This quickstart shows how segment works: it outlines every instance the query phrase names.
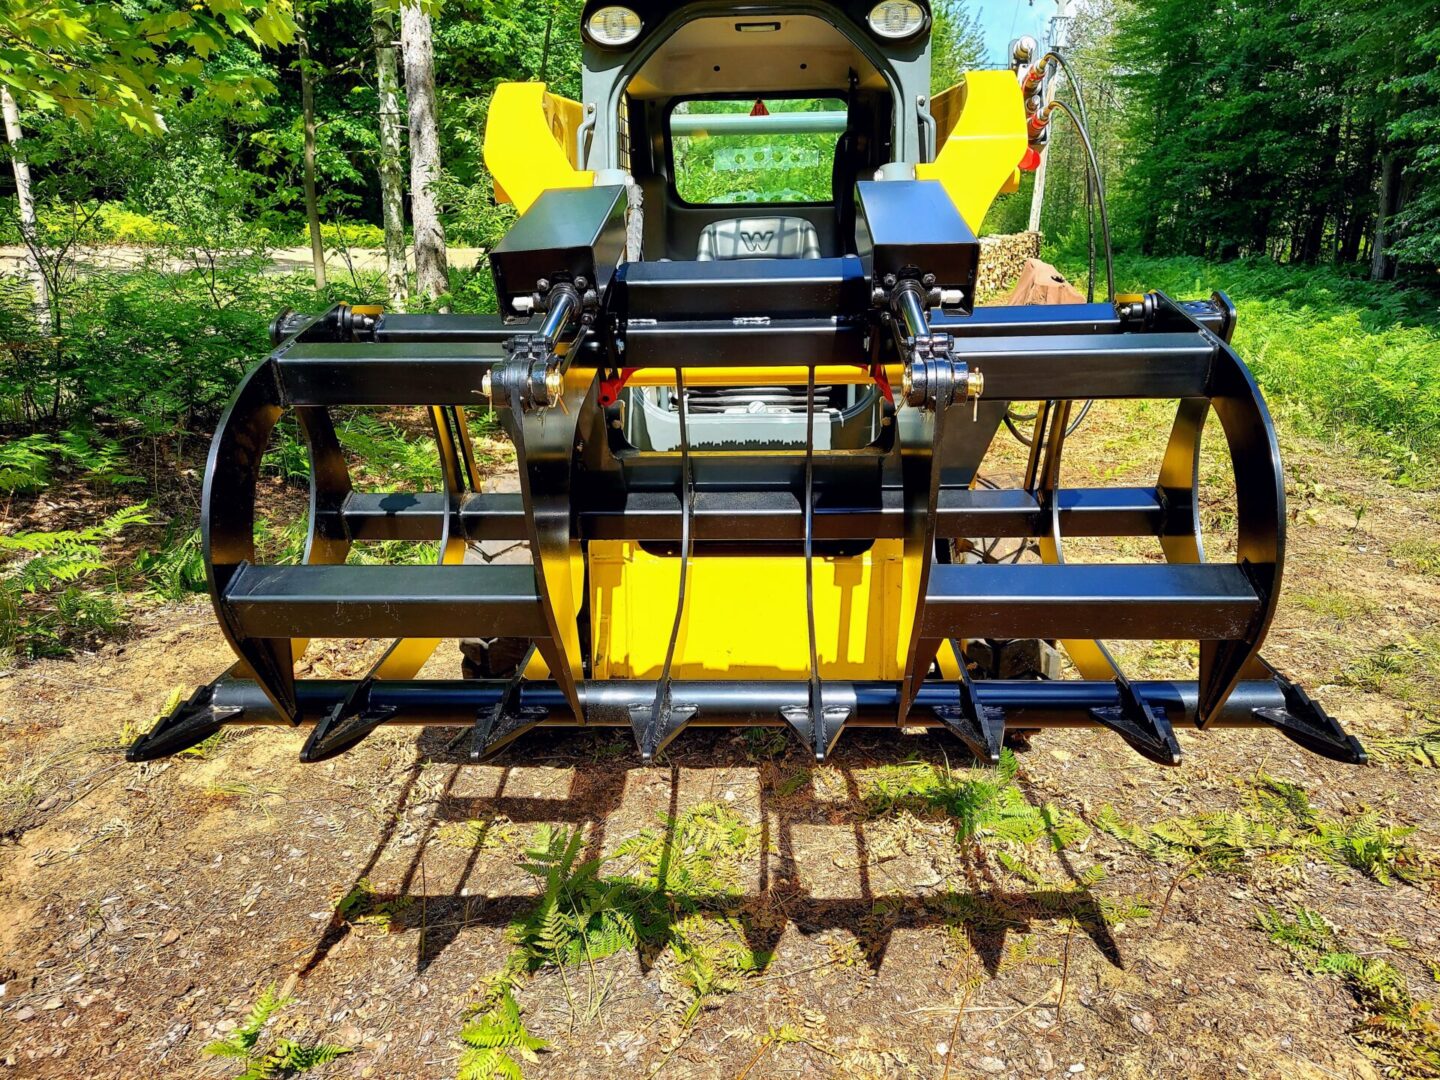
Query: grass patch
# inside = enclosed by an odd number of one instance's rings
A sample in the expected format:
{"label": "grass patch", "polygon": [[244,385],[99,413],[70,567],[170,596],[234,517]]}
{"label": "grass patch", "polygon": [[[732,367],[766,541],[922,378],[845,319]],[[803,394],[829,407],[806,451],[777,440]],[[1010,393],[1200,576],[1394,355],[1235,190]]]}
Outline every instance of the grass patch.
{"label": "grass patch", "polygon": [[1364,1015],[1350,1032],[1369,1056],[1405,1077],[1440,1077],[1440,1024],[1436,1018],[1434,1001],[1414,996],[1404,975],[1387,961],[1345,950],[1334,931],[1318,913],[1299,907],[1289,916],[1269,907],[1258,914],[1257,922],[1271,942],[1285,948],[1310,972],[1340,979]]}
{"label": "grass patch", "polygon": [[1415,635],[1407,635],[1403,641],[1386,643],[1350,661],[1335,676],[1336,682],[1365,692],[1379,694],[1404,702],[1414,702],[1434,695],[1433,681],[1440,678],[1440,633],[1427,632]]}
{"label": "grass patch", "polygon": [[1427,576],[1440,576],[1440,542],[1417,537],[1407,537],[1396,542],[1390,549],[1390,555],[1398,564]]}
{"label": "grass patch", "polygon": [[[1122,257],[1117,263],[1117,285],[1121,290],[1160,289],[1177,300],[1208,296],[1215,289],[1225,289],[1237,305],[1238,317],[1234,345],[1276,405],[1287,405],[1316,431],[1348,433],[1368,450],[1389,461],[1397,481],[1423,483],[1435,480],[1440,452],[1440,370],[1433,361],[1440,349],[1440,323],[1433,292],[1419,288],[1377,286],[1360,276],[1325,267],[1281,266],[1263,258],[1219,264],[1188,257]],[[1078,278],[1083,275],[1083,256],[1058,251],[1051,258]]]}
{"label": "grass patch", "polygon": [[1345,623],[1352,619],[1372,615],[1379,609],[1379,605],[1372,600],[1344,589],[1323,586],[1312,589],[1291,589],[1287,595],[1301,608],[1340,624]]}

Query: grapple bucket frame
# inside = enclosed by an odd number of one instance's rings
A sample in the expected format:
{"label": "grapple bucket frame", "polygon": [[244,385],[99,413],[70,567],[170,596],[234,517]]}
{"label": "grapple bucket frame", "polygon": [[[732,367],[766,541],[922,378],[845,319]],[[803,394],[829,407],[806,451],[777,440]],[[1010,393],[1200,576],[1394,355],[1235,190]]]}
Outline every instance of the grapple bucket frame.
{"label": "grapple bucket frame", "polygon": [[[1183,305],[1157,293],[1118,304],[971,308],[978,251],[974,238],[932,181],[858,184],[863,257],[729,263],[624,263],[624,188],[547,192],[491,256],[504,316],[365,315],[348,308],[277,321],[275,351],[246,375],[222,420],[207,463],[201,528],[213,603],[238,664],[175,710],[129,750],[132,761],[174,754],[228,724],[281,723],[311,726],[301,757],[317,761],[351,747],[380,724],[447,724],[469,728],[471,758],[485,758],[537,725],[628,726],[648,761],[688,724],[788,725],[821,761],[845,727],[935,726],[953,732],[980,760],[997,761],[1005,731],[1081,725],[1111,730],[1151,761],[1179,762],[1175,728],[1272,727],[1308,749],[1342,761],[1364,761],[1364,752],[1322,708],[1259,657],[1277,603],[1285,541],[1284,481],[1272,422],[1252,375],[1229,344],[1235,311],[1223,294]],[[810,668],[788,682],[671,678],[690,561],[708,545],[805,559]],[[670,647],[658,679],[593,679],[583,640],[585,546],[600,539],[642,543],[682,561]],[[904,546],[898,629],[906,648],[899,680],[823,680],[816,645],[813,566],[819,549],[862,548],[880,538]],[[1059,473],[1072,401],[1109,398],[1177,399],[1180,404],[1154,488],[1066,489]],[[697,453],[686,435],[686,379],[775,380],[775,356],[804,388],[806,436],[803,454]],[[442,491],[376,494],[353,492],[329,410],[335,406],[427,406],[441,457]],[[255,564],[255,493],[263,453],[284,411],[294,411],[310,451],[312,504],[304,566]],[[935,675],[937,654],[972,639],[1060,639],[1083,678],[1071,680],[972,679],[961,661],[958,679]],[[528,638],[549,668],[548,679],[437,681],[414,678],[440,637]],[[1234,563],[1204,562],[1197,499],[1201,430],[1213,408],[1234,465],[1238,543]],[[816,372],[879,385],[882,435],[862,450],[816,449]],[[637,454],[620,433],[625,381],[659,369],[678,390],[679,453]],[[974,470],[1010,401],[1042,401],[1023,484],[1007,491],[973,486]],[[520,493],[483,492],[461,409],[487,404],[496,410],[517,452]],[[1197,639],[1199,677],[1192,682],[1128,680],[1104,639]],[[297,681],[293,663],[312,637],[395,639],[365,678]],[[1066,564],[1063,537],[1158,537],[1165,563]],[[439,541],[438,566],[345,566],[351,544],[377,540]],[[1023,537],[1037,542],[1041,563],[952,563],[948,540],[965,537]],[[465,545],[488,540],[525,541],[531,565],[464,565]]]}

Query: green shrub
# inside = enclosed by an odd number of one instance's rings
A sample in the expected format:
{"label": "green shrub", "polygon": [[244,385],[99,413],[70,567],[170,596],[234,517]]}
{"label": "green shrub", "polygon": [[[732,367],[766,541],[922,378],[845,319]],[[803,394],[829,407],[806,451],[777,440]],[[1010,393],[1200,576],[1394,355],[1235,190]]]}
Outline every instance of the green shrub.
{"label": "green shrub", "polygon": [[[1238,354],[1250,365],[1272,402],[1297,404],[1321,431],[1348,431],[1372,451],[1392,462],[1398,479],[1417,482],[1434,480],[1440,445],[1440,327],[1433,290],[1372,282],[1335,268],[1282,266],[1262,258],[1220,264],[1189,257],[1158,258],[1124,257],[1116,261],[1118,290],[1158,289],[1177,299],[1207,298],[1216,289],[1225,290],[1237,306],[1238,318],[1234,341]],[[1084,274],[1084,256],[1073,247],[1047,253],[1078,279]]]}
{"label": "green shrub", "polygon": [[131,526],[149,522],[146,506],[127,507],[88,529],[0,535],[0,619],[0,655],[27,658],[62,655],[75,647],[94,644],[123,630],[125,619],[112,582],[104,589],[84,587],[82,581],[109,567],[101,546]]}
{"label": "green shrub", "polygon": [[[385,244],[385,235],[382,227],[366,222],[321,222],[322,241],[327,248],[383,248]],[[308,245],[309,239],[308,231],[304,231],[304,242]]]}
{"label": "green shrub", "polygon": [[175,231],[173,227],[118,203],[105,203],[99,208],[97,228],[101,238],[110,243],[121,245],[145,246],[158,244],[174,239]]}

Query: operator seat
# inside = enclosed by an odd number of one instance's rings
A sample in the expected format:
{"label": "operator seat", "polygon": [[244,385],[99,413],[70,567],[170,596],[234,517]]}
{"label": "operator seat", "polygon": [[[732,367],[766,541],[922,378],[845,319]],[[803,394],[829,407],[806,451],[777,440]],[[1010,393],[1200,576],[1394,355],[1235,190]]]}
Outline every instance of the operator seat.
{"label": "operator seat", "polygon": [[697,261],[752,259],[817,259],[821,257],[819,238],[814,225],[806,219],[794,216],[733,217],[709,223],[700,233],[696,257]]}

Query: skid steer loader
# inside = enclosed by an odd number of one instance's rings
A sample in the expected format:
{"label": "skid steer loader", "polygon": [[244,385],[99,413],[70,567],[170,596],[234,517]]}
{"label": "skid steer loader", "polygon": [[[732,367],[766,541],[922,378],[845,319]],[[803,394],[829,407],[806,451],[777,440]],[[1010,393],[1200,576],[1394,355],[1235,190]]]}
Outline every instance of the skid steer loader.
{"label": "skid steer loader", "polygon": [[[633,1],[584,7],[582,101],[563,100],[538,83],[501,84],[489,110],[484,152],[498,191],[521,215],[488,259],[500,315],[404,315],[348,306],[276,318],[273,352],[244,377],[214,436],[203,487],[203,542],[215,612],[238,661],[132,745],[131,761],[174,754],[232,723],[305,726],[302,760],[319,761],[352,747],[381,724],[455,725],[477,761],[541,724],[629,727],[646,762],[688,725],[781,725],[822,761],[846,727],[944,728],[982,761],[996,762],[1007,734],[1078,725],[1108,730],[1156,763],[1179,762],[1176,728],[1270,727],[1312,752],[1361,763],[1364,750],[1314,701],[1259,655],[1276,606],[1285,549],[1285,491],[1274,428],[1252,375],[1230,345],[1236,311],[1224,295],[1182,302],[1156,292],[1046,307],[976,306],[978,231],[990,203],[1042,154],[1053,114],[1056,58],[1019,50],[1012,70],[972,71],[957,88],[929,96],[931,11],[923,0],[759,0],[750,3]],[[1115,489],[1063,487],[1061,457],[1079,402],[1140,397],[1179,402],[1154,486]],[[377,493],[353,490],[332,408],[425,406],[441,458],[441,490]],[[311,468],[309,533],[303,566],[256,562],[256,479],[274,426],[288,410],[304,432]],[[1234,466],[1235,561],[1205,561],[1197,495],[1202,427],[1212,410]],[[295,661],[313,638],[394,639],[363,679],[296,679]],[[1107,640],[1198,641],[1196,677],[1182,681],[1127,678]],[[466,417],[492,409],[515,447],[519,491],[485,491]],[[980,467],[1014,403],[1035,402],[1022,480],[1008,487],[980,481]],[[1156,559],[1123,563],[1065,561],[1065,537],[1151,538]],[[390,540],[439,542],[439,565],[350,565],[353,546]],[[470,639],[469,680],[415,677],[442,638]],[[1013,538],[1032,556],[1001,561],[983,556],[996,538]],[[526,552],[523,562],[466,558],[487,543]]]}

